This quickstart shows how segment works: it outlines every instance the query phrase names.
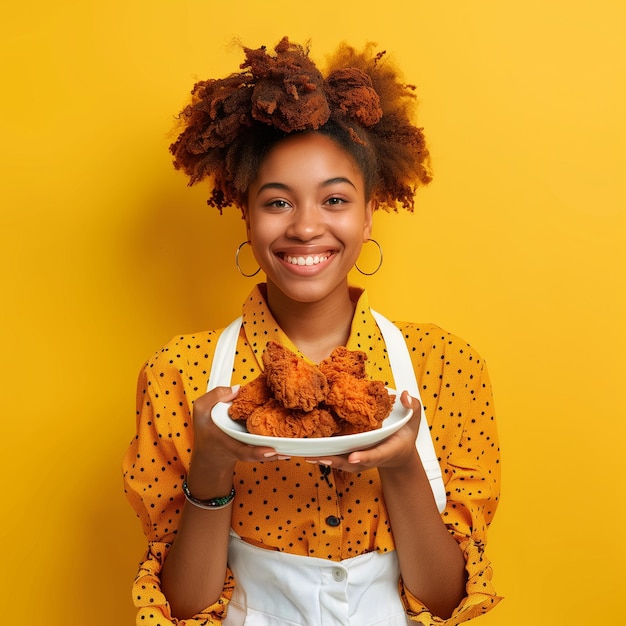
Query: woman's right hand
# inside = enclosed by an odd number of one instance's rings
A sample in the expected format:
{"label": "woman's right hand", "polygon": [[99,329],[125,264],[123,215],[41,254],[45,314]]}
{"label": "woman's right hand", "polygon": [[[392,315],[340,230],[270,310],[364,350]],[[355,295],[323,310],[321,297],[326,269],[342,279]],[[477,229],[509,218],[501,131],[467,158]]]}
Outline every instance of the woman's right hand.
{"label": "woman's right hand", "polygon": [[[228,387],[216,387],[195,400],[193,410],[194,443],[187,480],[190,491],[201,500],[223,495],[229,491],[232,484],[232,476],[236,462],[259,462],[279,459],[276,451],[270,447],[251,446],[236,440],[219,429],[212,420],[211,411],[218,402],[230,402],[237,396],[238,386],[232,388]],[[226,491],[222,492],[227,487]]]}

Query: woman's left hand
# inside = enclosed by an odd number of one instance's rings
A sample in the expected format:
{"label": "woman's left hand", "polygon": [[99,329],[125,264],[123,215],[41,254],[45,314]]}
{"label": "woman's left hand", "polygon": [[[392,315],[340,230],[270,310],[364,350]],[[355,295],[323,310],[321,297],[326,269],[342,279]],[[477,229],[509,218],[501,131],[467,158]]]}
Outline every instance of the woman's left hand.
{"label": "woman's left hand", "polygon": [[352,452],[350,454],[338,456],[308,457],[307,462],[330,466],[337,469],[354,473],[375,467],[382,468],[402,467],[412,455],[416,454],[416,441],[421,419],[421,406],[419,401],[409,395],[407,391],[403,391],[400,398],[404,407],[412,409],[413,413],[411,418],[403,427],[375,446],[365,450]]}

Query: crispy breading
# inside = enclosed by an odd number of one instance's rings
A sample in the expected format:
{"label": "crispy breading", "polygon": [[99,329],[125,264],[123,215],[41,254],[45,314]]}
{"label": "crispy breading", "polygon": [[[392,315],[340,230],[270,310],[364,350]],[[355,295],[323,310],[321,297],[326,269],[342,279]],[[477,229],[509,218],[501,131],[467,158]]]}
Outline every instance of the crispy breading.
{"label": "crispy breading", "polygon": [[264,404],[272,397],[271,392],[267,384],[265,374],[261,373],[257,378],[241,386],[238,394],[229,408],[228,412],[231,417],[236,420],[246,420],[255,409]]}
{"label": "crispy breading", "polygon": [[269,341],[262,357],[266,371],[256,379],[242,386],[228,412],[233,419],[246,421],[246,427],[250,433],[268,436],[297,438],[328,437],[338,434],[354,434],[380,428],[383,421],[391,411],[396,396],[389,394],[383,382],[366,379],[366,353],[359,351],[351,351],[341,345],[317,366],[312,365],[277,342]]}
{"label": "crispy breading", "polygon": [[290,410],[281,405],[279,401],[271,399],[264,405],[255,409],[248,419],[246,425],[250,433],[268,436],[296,438],[310,438],[329,437],[339,432],[339,426],[335,418],[328,410],[321,408],[316,408],[310,411]]}
{"label": "crispy breading", "polygon": [[365,365],[367,358],[366,354],[361,351],[350,351],[344,346],[338,346],[331,354],[328,358],[321,361],[319,365],[320,370],[324,373],[330,383],[337,374],[342,373],[346,373],[358,379],[366,378],[366,372]]}
{"label": "crispy breading", "polygon": [[321,371],[277,342],[269,341],[262,357],[265,368],[267,382],[274,396],[284,407],[309,411],[313,409],[325,399],[328,387],[326,377]]}
{"label": "crispy breading", "polygon": [[357,379],[347,373],[337,373],[334,377],[330,387],[326,402],[340,418],[351,424],[359,432],[373,430],[381,427],[383,421],[391,411],[395,397],[389,394],[383,382],[365,379]]}

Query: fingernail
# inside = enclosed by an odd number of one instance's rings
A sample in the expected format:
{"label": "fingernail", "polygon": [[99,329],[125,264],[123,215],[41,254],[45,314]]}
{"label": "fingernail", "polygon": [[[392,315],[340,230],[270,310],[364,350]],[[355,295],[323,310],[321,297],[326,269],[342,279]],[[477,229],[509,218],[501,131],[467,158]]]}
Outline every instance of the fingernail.
{"label": "fingernail", "polygon": [[277,455],[277,453],[275,452],[265,452],[264,455],[265,458],[269,458]]}
{"label": "fingernail", "polygon": [[276,458],[279,460],[290,460],[291,457],[289,456],[283,456],[280,455]]}
{"label": "fingernail", "polygon": [[326,460],[323,459],[318,461],[318,463],[322,465],[330,466],[332,465],[332,461],[330,460]]}
{"label": "fingernail", "polygon": [[350,458],[349,461],[351,463],[356,464],[360,463],[360,458],[356,457],[358,458]]}
{"label": "fingernail", "polygon": [[241,385],[240,384],[236,384],[236,385],[231,386],[231,390],[234,394],[236,392],[240,389]]}
{"label": "fingernail", "polygon": [[410,403],[411,401],[412,403],[413,399],[409,393],[407,391],[407,399]]}

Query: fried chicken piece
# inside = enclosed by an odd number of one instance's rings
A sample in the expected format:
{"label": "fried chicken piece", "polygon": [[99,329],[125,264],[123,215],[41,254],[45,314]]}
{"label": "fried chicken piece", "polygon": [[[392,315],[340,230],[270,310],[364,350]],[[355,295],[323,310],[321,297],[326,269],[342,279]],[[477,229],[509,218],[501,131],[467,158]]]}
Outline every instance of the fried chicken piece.
{"label": "fried chicken piece", "polygon": [[359,351],[351,351],[342,346],[337,348],[317,366],[312,365],[277,342],[269,341],[262,357],[266,372],[242,387],[229,409],[229,415],[236,420],[245,420],[248,432],[266,436],[296,438],[311,438],[328,437],[338,434],[353,434],[380,428],[383,421],[391,411],[395,397],[389,394],[382,381],[373,381],[366,378],[366,353]]}
{"label": "fried chicken piece", "polygon": [[235,420],[245,420],[252,414],[254,410],[266,403],[272,396],[266,380],[265,374],[261,373],[257,378],[241,386],[238,394],[232,403],[228,410],[228,414]]}
{"label": "fried chicken piece", "polygon": [[328,410],[321,408],[316,408],[311,411],[305,411],[286,409],[278,400],[272,399],[256,409],[248,419],[246,425],[249,432],[255,434],[267,436],[295,438],[310,438],[329,437],[339,432],[339,426],[334,416]]}
{"label": "fried chicken piece", "polygon": [[337,434],[340,436],[358,434],[365,431],[360,430],[359,426],[350,423],[344,420],[340,419],[340,429]]}
{"label": "fried chicken piece", "polygon": [[277,342],[269,341],[262,357],[265,368],[267,383],[276,399],[286,408],[310,411],[325,399],[328,388],[327,379],[321,371]]}
{"label": "fried chicken piece", "polygon": [[334,377],[328,394],[326,402],[339,417],[350,424],[341,430],[347,434],[363,432],[380,428],[383,421],[390,413],[396,396],[389,394],[383,382],[366,379],[357,379],[347,373],[338,372]]}
{"label": "fried chicken piece", "polygon": [[331,354],[328,358],[321,361],[319,367],[327,378],[329,383],[332,384],[334,378],[339,374],[346,373],[358,379],[362,379],[366,377],[365,363],[367,359],[367,355],[361,351],[351,351],[343,346],[338,346]]}
{"label": "fried chicken piece", "polygon": [[246,427],[249,433],[266,436],[277,436],[277,425],[288,419],[293,411],[286,408],[273,398],[270,398],[266,403],[261,406],[257,406],[254,411],[250,414],[246,422]]}

